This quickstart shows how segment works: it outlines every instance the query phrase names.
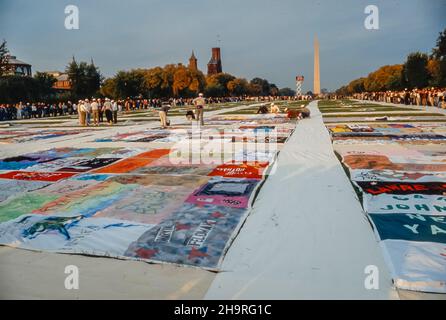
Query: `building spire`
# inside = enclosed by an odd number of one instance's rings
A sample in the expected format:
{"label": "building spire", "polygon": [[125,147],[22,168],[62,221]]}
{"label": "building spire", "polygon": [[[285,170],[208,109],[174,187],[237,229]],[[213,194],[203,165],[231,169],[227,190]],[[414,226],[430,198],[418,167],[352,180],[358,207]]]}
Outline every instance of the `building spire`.
{"label": "building spire", "polygon": [[195,50],[192,50],[192,54],[190,58],[189,59],[189,68],[193,70],[198,70],[197,59],[195,56],[194,51]]}

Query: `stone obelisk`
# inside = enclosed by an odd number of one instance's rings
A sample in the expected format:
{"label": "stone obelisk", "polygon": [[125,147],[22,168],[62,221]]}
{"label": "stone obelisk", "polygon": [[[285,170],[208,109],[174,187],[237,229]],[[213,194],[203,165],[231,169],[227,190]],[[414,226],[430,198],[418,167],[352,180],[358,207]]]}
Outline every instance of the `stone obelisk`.
{"label": "stone obelisk", "polygon": [[314,85],[313,92],[316,96],[320,94],[320,73],[319,54],[319,43],[317,37],[316,37],[314,41]]}

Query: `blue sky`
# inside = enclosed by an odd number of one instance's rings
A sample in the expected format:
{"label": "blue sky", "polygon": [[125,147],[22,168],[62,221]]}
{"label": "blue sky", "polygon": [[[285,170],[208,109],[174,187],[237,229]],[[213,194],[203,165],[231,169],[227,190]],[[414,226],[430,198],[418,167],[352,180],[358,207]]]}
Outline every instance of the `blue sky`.
{"label": "blue sky", "polygon": [[[281,87],[294,87],[294,79],[297,74],[305,75],[304,91],[312,89],[313,39],[316,34],[320,41],[321,88],[335,89],[355,78],[365,75],[382,65],[402,63],[409,52],[415,51],[430,52],[440,32],[446,28],[446,0],[319,0],[311,1],[289,0],[69,0],[0,0],[0,39],[6,39],[11,53],[33,65],[33,71],[63,70],[73,54],[78,60],[94,60],[105,76],[113,76],[117,71],[135,68],[145,68],[179,62],[186,63],[193,49],[197,57],[200,70],[205,71],[212,47],[217,45],[217,35],[220,35],[224,71],[248,79],[258,76],[265,78]],[[380,30],[368,30],[364,28],[364,8],[370,4],[377,5],[380,11]],[[64,26],[65,15],[64,8],[70,4],[78,5],[80,13],[80,30],[66,30]]]}

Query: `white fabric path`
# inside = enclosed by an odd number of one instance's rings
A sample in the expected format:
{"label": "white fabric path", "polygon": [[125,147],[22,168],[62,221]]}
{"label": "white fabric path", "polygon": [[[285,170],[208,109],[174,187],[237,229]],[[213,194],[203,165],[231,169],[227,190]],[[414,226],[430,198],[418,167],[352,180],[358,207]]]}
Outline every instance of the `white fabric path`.
{"label": "white fabric path", "polygon": [[[397,292],[392,288],[391,278],[379,247],[354,191],[340,164],[334,154],[329,136],[315,101],[309,105],[313,117],[299,122],[293,135],[280,153],[276,172],[269,177],[259,194],[252,211],[241,231],[229,250],[223,262],[222,272],[217,275],[206,295],[205,299],[390,299],[397,298]],[[366,277],[364,270],[369,265],[376,265],[379,270],[379,290],[367,290],[364,284]]]}

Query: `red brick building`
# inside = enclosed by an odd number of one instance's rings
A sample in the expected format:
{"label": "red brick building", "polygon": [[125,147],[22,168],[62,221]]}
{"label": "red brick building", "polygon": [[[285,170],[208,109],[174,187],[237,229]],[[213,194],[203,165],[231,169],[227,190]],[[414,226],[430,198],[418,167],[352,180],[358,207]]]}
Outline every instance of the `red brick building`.
{"label": "red brick building", "polygon": [[212,48],[212,56],[207,66],[208,66],[208,70],[207,74],[210,75],[211,75],[223,72],[222,71],[221,55],[220,48]]}
{"label": "red brick building", "polygon": [[62,72],[56,71],[50,71],[45,73],[51,75],[56,78],[56,81],[53,86],[54,89],[62,91],[66,91],[71,89],[71,82],[69,79],[68,74]]}

